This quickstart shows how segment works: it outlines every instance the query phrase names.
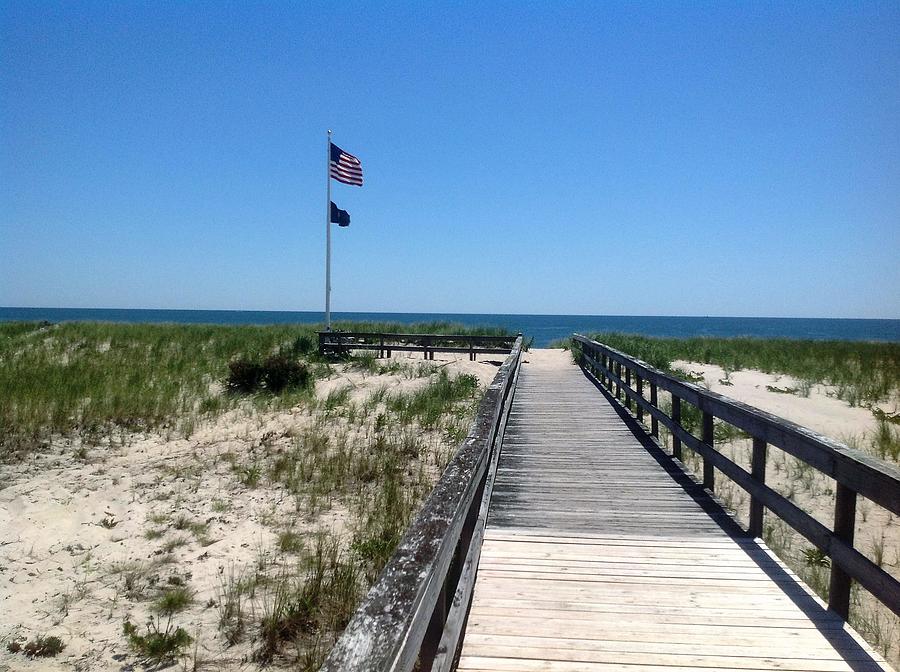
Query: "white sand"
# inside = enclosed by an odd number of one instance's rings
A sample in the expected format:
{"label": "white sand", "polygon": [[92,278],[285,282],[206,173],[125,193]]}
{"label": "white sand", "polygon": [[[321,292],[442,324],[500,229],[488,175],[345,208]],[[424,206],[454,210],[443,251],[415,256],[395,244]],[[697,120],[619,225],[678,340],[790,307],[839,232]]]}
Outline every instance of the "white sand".
{"label": "white sand", "polygon": [[[0,467],[0,670],[118,670],[136,662],[121,631],[126,617],[142,628],[149,613],[149,600],[171,580],[181,580],[196,591],[193,607],[172,619],[199,641],[199,657],[214,664],[211,669],[243,669],[252,649],[251,641],[229,648],[219,635],[218,622],[217,592],[228,573],[260,562],[282,562],[273,548],[278,532],[297,519],[294,500],[264,479],[255,490],[240,485],[231,462],[247,463],[290,444],[292,435],[312,421],[304,408],[258,414],[253,408],[230,411],[209,424],[200,425],[188,440],[158,434],[131,438],[125,446],[89,448],[86,462],[72,456],[77,444],[67,440],[56,441],[49,454],[37,455],[25,463]],[[358,402],[380,386],[402,392],[426,384],[427,379],[392,375],[374,376],[336,366],[336,376],[316,383],[319,398],[340,387],[351,386],[351,398]],[[59,635],[67,646],[57,658],[32,660],[6,651],[7,642],[42,635]],[[474,373],[483,387],[495,377],[499,355],[472,362],[463,357],[436,355],[430,366],[446,367],[451,374]],[[296,530],[342,529],[345,513],[337,506],[314,520],[298,520]],[[123,569],[131,570],[142,567],[145,599],[128,599]],[[207,540],[198,539],[189,529],[171,529],[178,518],[208,525]],[[187,542],[169,554],[162,552],[165,543],[182,538]],[[167,529],[161,538],[147,539],[146,532]],[[421,355],[400,359],[418,366]],[[251,619],[251,637],[257,623]]]}
{"label": "white sand", "polygon": [[782,389],[802,389],[802,382],[786,375],[775,375],[753,370],[743,370],[731,373],[728,381],[731,385],[725,384],[726,374],[723,368],[716,365],[677,361],[672,365],[682,370],[703,376],[703,384],[711,390],[787,419],[838,440],[846,440],[855,437],[871,436],[877,423],[870,409],[850,406],[847,402],[836,398],[834,389],[824,385],[813,385],[807,398],[795,393],[772,392],[767,387]]}

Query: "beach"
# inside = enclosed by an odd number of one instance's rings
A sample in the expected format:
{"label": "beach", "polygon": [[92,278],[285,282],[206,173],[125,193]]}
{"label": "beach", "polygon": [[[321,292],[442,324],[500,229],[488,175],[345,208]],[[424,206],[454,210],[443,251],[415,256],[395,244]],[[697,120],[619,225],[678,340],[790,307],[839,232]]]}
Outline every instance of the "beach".
{"label": "beach", "polygon": [[[0,525],[5,532],[0,551],[0,634],[5,642],[29,642],[40,636],[58,636],[66,647],[54,658],[34,659],[0,649],[0,669],[109,671],[148,662],[123,630],[129,624],[139,632],[175,633],[179,627],[190,640],[174,656],[190,669],[252,669],[263,664],[278,669],[316,669],[357,602],[391,552],[397,537],[370,534],[390,517],[397,535],[432,487],[466,431],[477,398],[496,373],[501,356],[480,356],[477,361],[439,353],[430,361],[415,353],[398,357],[390,359],[362,358],[328,365],[318,373],[309,394],[283,407],[250,397],[209,417],[195,416],[186,430],[176,417],[151,431],[111,433],[96,440],[63,431],[21,460],[0,464]],[[838,388],[824,384],[809,385],[788,375],[678,360],[672,366],[705,387],[798,423],[862,450],[869,450],[880,425],[870,407],[853,405],[838,397]],[[771,448],[767,474],[768,484],[830,526],[834,503],[833,490],[825,477],[800,468],[797,461]],[[900,528],[886,511],[861,503],[857,523],[857,547],[893,575],[900,575]],[[317,616],[272,633],[281,593],[305,589],[316,561],[332,596],[317,595]],[[805,564],[807,543],[770,518],[764,538],[814,588],[828,581],[825,568]],[[476,396],[447,401],[433,420],[403,415],[397,402],[453,381],[471,381]],[[897,619],[866,596],[858,599],[864,614],[877,615],[882,650],[896,662]],[[746,525],[748,500],[742,490],[720,477],[716,493],[725,508]],[[733,459],[749,467],[749,439],[734,435],[716,445]],[[889,416],[898,413],[897,396],[880,405]],[[684,464],[699,474],[700,462],[687,453]],[[389,454],[390,473],[371,457]],[[207,391],[214,396],[225,393],[216,381]],[[546,351],[533,350],[524,357],[539,357]],[[338,584],[343,571],[353,577]]]}

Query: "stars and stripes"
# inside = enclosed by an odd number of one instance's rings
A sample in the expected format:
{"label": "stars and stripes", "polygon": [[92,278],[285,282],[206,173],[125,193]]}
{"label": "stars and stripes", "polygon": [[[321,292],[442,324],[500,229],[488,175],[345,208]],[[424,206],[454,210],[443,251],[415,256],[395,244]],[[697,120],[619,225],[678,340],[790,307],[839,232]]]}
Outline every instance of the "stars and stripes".
{"label": "stars and stripes", "polygon": [[361,163],[358,158],[344,151],[333,143],[330,143],[330,177],[345,184],[358,186],[362,186],[363,182]]}

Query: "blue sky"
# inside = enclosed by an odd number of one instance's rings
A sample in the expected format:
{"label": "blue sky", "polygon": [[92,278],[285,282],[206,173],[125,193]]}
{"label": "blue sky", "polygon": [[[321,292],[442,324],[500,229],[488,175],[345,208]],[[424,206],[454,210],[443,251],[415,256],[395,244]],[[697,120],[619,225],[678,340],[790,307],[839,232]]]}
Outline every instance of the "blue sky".
{"label": "blue sky", "polygon": [[0,305],[21,306],[321,310],[324,284],[325,132],[363,161],[365,187],[333,186],[333,200],[352,215],[350,229],[334,229],[333,310],[386,311],[867,317],[900,317],[900,3],[880,3],[380,3],[22,2],[0,3]]}

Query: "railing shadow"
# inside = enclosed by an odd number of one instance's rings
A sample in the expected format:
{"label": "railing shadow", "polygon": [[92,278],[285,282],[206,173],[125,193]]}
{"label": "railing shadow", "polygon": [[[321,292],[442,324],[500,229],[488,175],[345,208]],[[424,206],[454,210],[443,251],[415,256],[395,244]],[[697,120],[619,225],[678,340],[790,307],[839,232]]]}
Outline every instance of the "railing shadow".
{"label": "railing shadow", "polygon": [[836,614],[825,607],[804,588],[785,569],[775,562],[702,485],[696,478],[682,469],[674,457],[669,455],[615,396],[591,374],[580,366],[583,374],[601,393],[638,442],[657,463],[728,536],[732,538],[761,571],[765,573],[806,617],[842,657],[849,667],[856,672],[863,672],[881,664],[848,631],[838,628],[844,621]]}

